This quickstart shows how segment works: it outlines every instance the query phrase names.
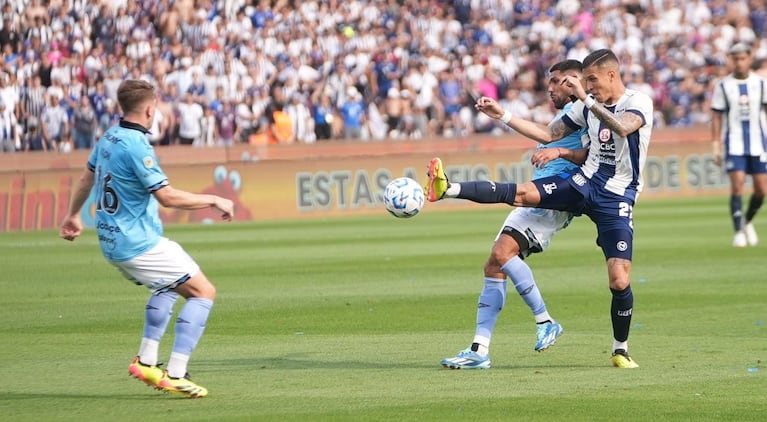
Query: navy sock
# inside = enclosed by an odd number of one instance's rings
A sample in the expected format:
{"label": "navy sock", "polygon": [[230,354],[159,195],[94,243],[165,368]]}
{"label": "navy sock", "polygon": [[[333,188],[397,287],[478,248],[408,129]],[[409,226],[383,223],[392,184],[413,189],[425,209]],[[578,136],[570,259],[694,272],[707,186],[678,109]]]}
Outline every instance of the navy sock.
{"label": "navy sock", "polygon": [[764,201],[764,197],[759,197],[753,194],[750,199],[749,204],[747,211],[745,215],[745,222],[751,222],[761,207]]}
{"label": "navy sock", "polygon": [[620,342],[624,342],[628,339],[633,309],[633,294],[630,286],[623,290],[618,290],[610,289],[612,294],[611,315],[614,337],[614,339]]}
{"label": "navy sock", "polygon": [[732,195],[730,198],[730,206],[731,216],[733,223],[735,231],[741,231],[743,226],[742,201],[742,197],[740,196]]}
{"label": "navy sock", "polygon": [[513,183],[497,183],[490,181],[478,181],[476,182],[461,182],[460,185],[461,188],[457,198],[469,200],[479,203],[505,203],[513,206],[517,189],[517,185]]}

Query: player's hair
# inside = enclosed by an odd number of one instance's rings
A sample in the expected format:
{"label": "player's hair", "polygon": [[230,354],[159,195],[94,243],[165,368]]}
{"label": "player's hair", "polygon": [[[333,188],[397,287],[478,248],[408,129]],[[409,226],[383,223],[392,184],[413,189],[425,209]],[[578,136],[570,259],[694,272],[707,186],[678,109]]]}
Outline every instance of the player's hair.
{"label": "player's hair", "polygon": [[142,80],[128,79],[130,80],[124,80],[119,86],[117,93],[118,102],[123,112],[127,114],[128,113],[140,111],[139,109],[145,102],[156,99],[156,94],[154,86],[149,82]]}
{"label": "player's hair", "polygon": [[611,63],[617,65],[621,64],[619,60],[615,53],[609,49],[600,49],[591,53],[584,58],[583,63],[583,69],[591,66],[600,65]]}
{"label": "player's hair", "polygon": [[573,59],[568,59],[556,63],[549,68],[549,73],[553,72],[558,71],[562,72],[570,70],[574,70],[578,72],[582,72],[583,65],[580,61]]}

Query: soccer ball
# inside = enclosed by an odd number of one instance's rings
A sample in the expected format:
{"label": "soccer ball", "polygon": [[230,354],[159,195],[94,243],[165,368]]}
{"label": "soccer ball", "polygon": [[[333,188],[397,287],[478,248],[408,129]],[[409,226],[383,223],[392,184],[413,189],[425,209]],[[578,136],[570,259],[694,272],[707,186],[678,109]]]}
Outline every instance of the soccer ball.
{"label": "soccer ball", "polygon": [[423,189],[417,181],[407,177],[401,177],[391,181],[386,187],[384,193],[384,207],[394,216],[400,218],[409,218],[418,214],[424,203],[425,199]]}

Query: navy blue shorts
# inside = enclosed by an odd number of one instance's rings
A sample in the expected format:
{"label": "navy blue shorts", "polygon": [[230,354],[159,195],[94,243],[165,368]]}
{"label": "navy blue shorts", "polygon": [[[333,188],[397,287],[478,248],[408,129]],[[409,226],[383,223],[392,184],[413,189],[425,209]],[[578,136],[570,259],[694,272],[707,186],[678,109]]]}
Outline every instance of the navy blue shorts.
{"label": "navy blue shorts", "polygon": [[595,224],[598,232],[597,244],[602,248],[605,258],[615,257],[631,260],[633,251],[633,201],[608,191],[580,173],[564,174],[533,180],[541,196],[540,204],[536,207],[571,212],[576,215],[588,215]]}
{"label": "navy blue shorts", "polygon": [[725,168],[727,172],[739,171],[743,171],[747,174],[758,174],[767,173],[767,153],[763,156],[742,156],[728,155],[725,160]]}

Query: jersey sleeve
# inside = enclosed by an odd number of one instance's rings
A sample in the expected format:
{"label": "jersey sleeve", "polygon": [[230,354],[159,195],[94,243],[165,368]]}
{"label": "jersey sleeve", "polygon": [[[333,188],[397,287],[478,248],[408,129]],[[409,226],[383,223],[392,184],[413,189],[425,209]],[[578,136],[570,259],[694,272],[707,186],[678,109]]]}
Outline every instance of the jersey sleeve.
{"label": "jersey sleeve", "polygon": [[90,171],[95,172],[96,167],[97,163],[98,152],[100,149],[100,143],[97,142],[95,146],[91,151],[87,162],[87,167]]}
{"label": "jersey sleeve", "polygon": [[561,119],[565,124],[567,126],[574,131],[579,131],[580,129],[585,128],[587,124],[586,117],[586,110],[585,106],[583,102],[579,100],[574,103],[562,116]]}
{"label": "jersey sleeve", "polygon": [[642,118],[643,122],[643,127],[647,125],[652,126],[653,122],[653,101],[649,96],[639,93],[631,98],[631,103],[627,107],[627,111],[635,114]]}
{"label": "jersey sleeve", "polygon": [[[585,128],[581,128],[574,131],[567,136],[548,145],[550,147],[563,147],[572,150],[582,149],[588,147],[588,137]],[[571,102],[564,106],[562,110],[557,114],[556,118],[560,118],[573,108],[574,104]],[[572,125],[567,127],[573,127]]]}
{"label": "jersey sleeve", "polygon": [[168,184],[168,179],[159,164],[153,148],[146,142],[142,143],[134,143],[130,151],[131,163],[134,171],[138,179],[149,192],[154,192]]}
{"label": "jersey sleeve", "polygon": [[762,105],[767,105],[767,78],[761,78],[760,82],[761,92],[761,101]]}
{"label": "jersey sleeve", "polygon": [[727,109],[727,103],[724,92],[724,85],[722,81],[718,81],[715,86],[713,90],[711,101],[711,110],[719,112],[725,112]]}

